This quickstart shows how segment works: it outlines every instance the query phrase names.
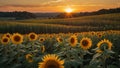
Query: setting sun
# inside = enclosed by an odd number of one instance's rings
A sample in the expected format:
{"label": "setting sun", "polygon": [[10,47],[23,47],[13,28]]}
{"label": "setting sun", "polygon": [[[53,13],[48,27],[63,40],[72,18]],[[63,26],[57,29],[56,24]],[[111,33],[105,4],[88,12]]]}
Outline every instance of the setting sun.
{"label": "setting sun", "polygon": [[71,8],[67,8],[66,7],[65,12],[69,13],[73,12],[73,9]]}

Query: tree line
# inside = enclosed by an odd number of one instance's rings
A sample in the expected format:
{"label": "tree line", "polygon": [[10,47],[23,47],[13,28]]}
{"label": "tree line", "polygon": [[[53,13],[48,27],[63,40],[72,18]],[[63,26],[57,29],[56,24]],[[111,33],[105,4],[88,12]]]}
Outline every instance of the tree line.
{"label": "tree line", "polygon": [[12,12],[0,12],[0,17],[11,17],[17,19],[27,19],[36,18],[36,16],[32,13],[24,11],[16,11]]}

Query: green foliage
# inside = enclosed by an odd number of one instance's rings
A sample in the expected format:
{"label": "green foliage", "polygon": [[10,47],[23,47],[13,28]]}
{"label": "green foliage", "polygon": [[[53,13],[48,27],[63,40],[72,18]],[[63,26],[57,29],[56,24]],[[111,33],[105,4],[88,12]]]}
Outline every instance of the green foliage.
{"label": "green foliage", "polygon": [[[120,54],[119,45],[120,35],[120,31],[109,31],[105,32],[92,32],[74,33],[77,36],[78,42],[75,47],[72,47],[69,42],[68,40],[71,35],[73,35],[73,33],[69,33],[65,34],[64,33],[58,34],[39,34],[39,37],[37,38],[41,38],[41,37],[45,38],[45,41],[41,42],[38,40],[29,42],[25,34],[24,37],[24,41],[22,44],[16,45],[12,43],[12,42],[7,45],[0,44],[0,67],[3,68],[38,68],[38,63],[43,61],[42,60],[43,56],[47,55],[48,54],[56,54],[62,59],[65,61],[64,66],[66,68],[119,68],[120,66]],[[85,37],[88,37],[92,39],[92,46],[90,49],[86,50],[82,49],[80,46],[80,40]],[[104,39],[107,39],[112,42],[113,45],[111,50],[108,49],[107,44],[101,44],[103,45],[99,48],[96,46],[99,42],[100,41]],[[26,57],[27,54],[31,54],[32,56],[32,62],[29,62]],[[64,40],[61,42],[57,42],[56,38],[58,37],[60,37]],[[45,46],[45,50],[46,51],[42,52],[43,49],[40,47]],[[96,50],[98,50],[100,49],[104,52],[96,52]],[[99,37],[99,34],[101,34],[103,35]]]}
{"label": "green foliage", "polygon": [[120,19],[120,13],[115,13],[117,14],[106,14],[102,15],[88,16],[75,18],[61,19],[36,19],[20,20],[0,20],[0,32],[3,33],[9,32],[13,33],[17,32],[26,34],[24,33],[28,32],[27,33],[31,32],[42,33],[57,33],[64,32],[62,33],[75,32],[91,31],[109,30],[118,30],[120,29],[119,25],[120,27],[120,25],[119,21],[120,23],[119,17]]}

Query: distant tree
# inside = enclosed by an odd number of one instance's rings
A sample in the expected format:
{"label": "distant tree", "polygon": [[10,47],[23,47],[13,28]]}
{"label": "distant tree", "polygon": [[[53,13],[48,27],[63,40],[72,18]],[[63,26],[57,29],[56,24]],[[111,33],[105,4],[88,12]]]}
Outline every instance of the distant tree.
{"label": "distant tree", "polygon": [[0,12],[0,17],[13,17],[17,19],[27,19],[36,18],[36,16],[32,13],[24,11],[23,12],[17,11],[13,11],[15,12]]}

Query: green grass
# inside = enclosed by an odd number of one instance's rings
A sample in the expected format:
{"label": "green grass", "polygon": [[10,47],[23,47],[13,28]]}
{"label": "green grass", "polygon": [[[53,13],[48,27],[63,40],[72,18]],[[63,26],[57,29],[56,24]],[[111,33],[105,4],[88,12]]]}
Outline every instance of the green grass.
{"label": "green grass", "polygon": [[91,16],[79,17],[75,18],[61,19],[36,19],[20,20],[6,20],[4,19],[0,20],[0,32],[4,33],[9,32],[13,32],[11,33],[15,32],[26,33],[30,32],[43,33],[53,33],[66,32],[64,33],[69,32],[75,32],[88,31],[92,31],[107,30],[120,30],[120,13],[116,13],[114,14],[109,14],[97,15]]}

